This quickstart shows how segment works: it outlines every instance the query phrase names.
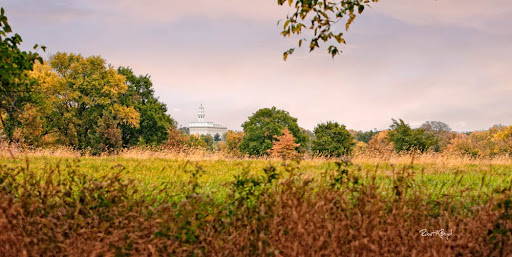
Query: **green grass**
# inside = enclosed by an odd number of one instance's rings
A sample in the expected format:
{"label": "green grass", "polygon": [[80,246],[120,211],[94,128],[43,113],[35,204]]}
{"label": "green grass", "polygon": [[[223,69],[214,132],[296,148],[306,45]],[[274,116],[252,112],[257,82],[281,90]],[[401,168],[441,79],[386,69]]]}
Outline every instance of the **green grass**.
{"label": "green grass", "polygon": [[[270,165],[277,167],[279,174],[287,174],[281,162],[261,160],[209,160],[193,162],[184,160],[176,160],[160,158],[153,158],[141,159],[137,158],[103,157],[62,158],[58,157],[31,157],[30,160],[1,158],[0,165],[11,167],[23,165],[29,165],[30,169],[40,172],[45,172],[50,169],[72,167],[79,169],[93,176],[100,177],[113,172],[120,172],[125,179],[133,179],[141,192],[153,192],[164,187],[171,188],[177,198],[185,192],[189,192],[195,182],[198,186],[198,191],[202,194],[207,195],[219,202],[224,201],[228,195],[232,183],[237,175],[244,174],[251,176],[263,175],[263,169]],[[475,202],[487,199],[495,193],[509,187],[512,183],[512,165],[484,165],[466,164],[446,166],[442,165],[425,163],[412,165],[383,163],[378,164],[361,162],[349,167],[350,172],[359,171],[363,182],[369,174],[377,174],[378,185],[390,193],[394,182],[391,177],[404,173],[410,174],[410,178],[415,182],[414,186],[419,187],[435,200],[447,195],[456,196]],[[335,174],[336,166],[333,161],[304,161],[293,170],[319,181],[326,174]]]}

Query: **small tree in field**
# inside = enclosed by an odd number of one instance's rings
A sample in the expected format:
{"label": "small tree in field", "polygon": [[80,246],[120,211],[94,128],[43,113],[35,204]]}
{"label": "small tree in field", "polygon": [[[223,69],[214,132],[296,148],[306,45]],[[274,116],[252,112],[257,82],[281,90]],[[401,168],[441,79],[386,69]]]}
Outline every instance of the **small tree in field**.
{"label": "small tree in field", "polygon": [[301,145],[296,143],[295,142],[295,138],[288,129],[284,129],[281,136],[276,136],[276,139],[271,149],[269,150],[270,156],[283,159],[284,160],[289,160],[296,159],[300,158],[300,153],[298,153],[297,148]]}
{"label": "small tree in field", "polygon": [[400,119],[398,121],[393,119],[393,123],[389,132],[388,135],[389,140],[393,143],[396,152],[404,152],[417,151],[424,152],[430,150],[435,150],[438,143],[438,138],[432,134],[426,132],[424,128],[413,129],[406,123]]}
{"label": "small tree in field", "polygon": [[343,156],[350,155],[355,144],[353,137],[347,129],[342,125],[336,122],[326,122],[328,123],[319,124],[314,130],[315,135],[315,139],[312,144],[312,148],[313,152],[324,155],[332,157],[339,157]]}
{"label": "small tree in field", "polygon": [[264,108],[259,110],[248,118],[248,120],[242,124],[244,135],[243,139],[240,145],[241,152],[253,156],[260,156],[268,154],[268,150],[272,148],[273,144],[276,139],[276,136],[280,136],[285,128],[291,132],[296,140],[296,143],[300,144],[302,149],[306,142],[307,137],[298,125],[297,119],[293,117],[286,111],[273,107],[271,108]]}
{"label": "small tree in field", "polygon": [[244,132],[228,131],[225,135],[225,151],[230,154],[237,156],[241,156],[242,154],[240,151],[240,146],[244,136]]}

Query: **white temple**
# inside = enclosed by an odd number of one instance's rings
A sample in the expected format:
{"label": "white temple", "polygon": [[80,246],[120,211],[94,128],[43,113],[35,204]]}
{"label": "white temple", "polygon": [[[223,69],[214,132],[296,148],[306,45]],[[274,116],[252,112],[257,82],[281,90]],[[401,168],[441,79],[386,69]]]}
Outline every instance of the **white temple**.
{"label": "white temple", "polygon": [[201,106],[200,104],[198,115],[197,113],[197,121],[191,122],[190,122],[188,126],[190,135],[210,135],[213,137],[217,134],[222,137],[227,131],[227,129],[224,125],[213,123],[215,122],[206,121],[205,114],[205,109],[202,104]]}

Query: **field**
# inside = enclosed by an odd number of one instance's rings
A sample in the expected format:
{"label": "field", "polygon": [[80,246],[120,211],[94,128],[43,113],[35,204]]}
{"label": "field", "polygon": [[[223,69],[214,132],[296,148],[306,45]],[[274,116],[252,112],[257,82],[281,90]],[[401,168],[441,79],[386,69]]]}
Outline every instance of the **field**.
{"label": "field", "polygon": [[81,157],[73,153],[3,153],[0,162],[0,185],[2,204],[0,208],[0,228],[11,233],[0,236],[0,250],[7,256],[17,256],[22,253],[28,256],[268,256],[470,256],[510,256],[512,252],[510,191],[512,186],[512,161],[506,158],[485,160],[441,155],[399,155],[375,157],[355,156],[352,160],[308,159],[299,162],[264,159],[236,159],[209,153],[185,155],[164,152],[128,151],[115,156],[95,157]]}

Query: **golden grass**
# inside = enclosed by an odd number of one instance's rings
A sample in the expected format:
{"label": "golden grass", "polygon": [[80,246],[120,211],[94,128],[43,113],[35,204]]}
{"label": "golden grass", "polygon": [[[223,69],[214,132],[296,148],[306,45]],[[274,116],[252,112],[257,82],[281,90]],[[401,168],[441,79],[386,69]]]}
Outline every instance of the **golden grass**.
{"label": "golden grass", "polygon": [[[13,145],[0,144],[0,158],[20,158],[43,157],[73,158],[78,157],[101,158],[117,156],[116,157],[132,159],[163,159],[195,161],[220,160],[262,160],[279,161],[279,159],[266,157],[234,156],[228,153],[221,151],[207,151],[203,149],[177,149],[163,148],[137,147],[123,150],[114,154],[105,154],[101,156],[92,156],[81,153],[73,149],[59,146],[55,147],[31,149],[32,148],[24,148]],[[507,156],[488,157],[474,158],[469,156],[450,153],[439,153],[431,152],[418,154],[416,153],[399,154],[392,152],[380,153],[376,154],[371,152],[357,152],[349,159],[355,164],[383,164],[406,165],[411,163],[420,164],[429,164],[437,166],[450,167],[466,165],[478,165],[482,166],[497,165],[512,165],[512,156]],[[304,160],[312,162],[324,162],[339,161],[339,158],[333,158],[318,156],[313,156],[305,155]]]}

